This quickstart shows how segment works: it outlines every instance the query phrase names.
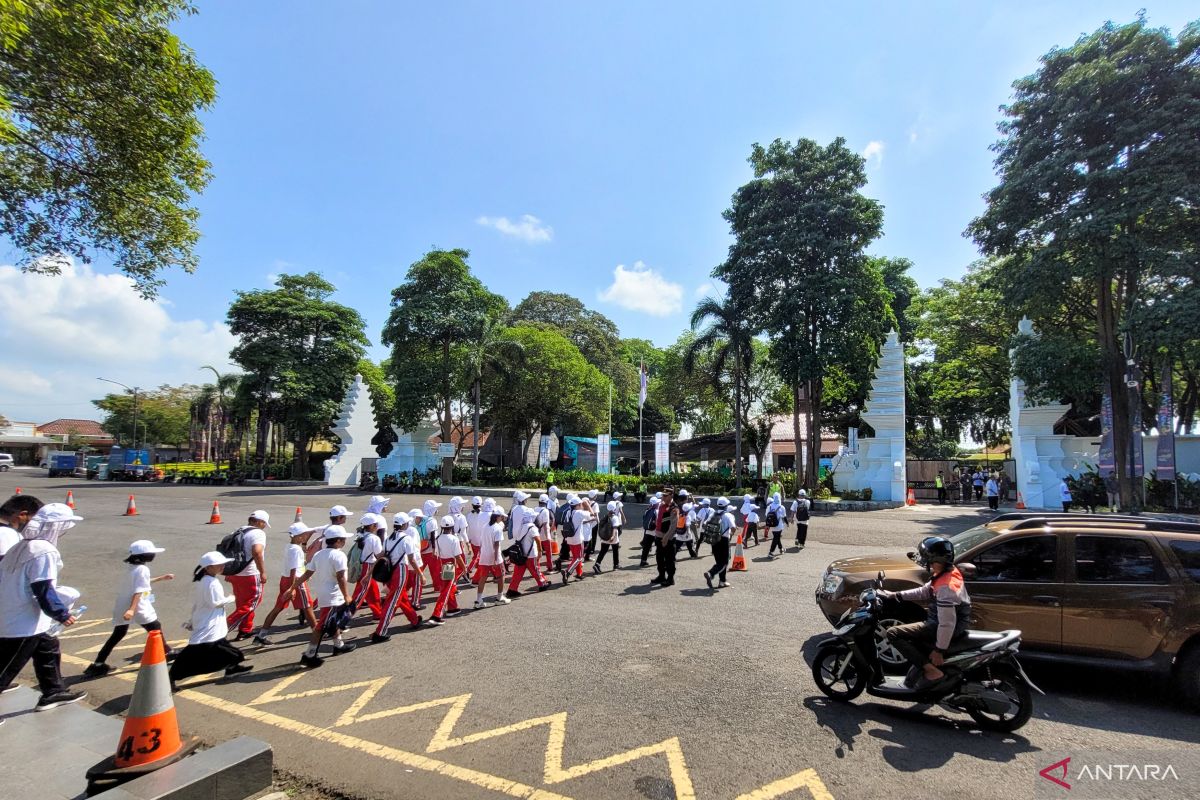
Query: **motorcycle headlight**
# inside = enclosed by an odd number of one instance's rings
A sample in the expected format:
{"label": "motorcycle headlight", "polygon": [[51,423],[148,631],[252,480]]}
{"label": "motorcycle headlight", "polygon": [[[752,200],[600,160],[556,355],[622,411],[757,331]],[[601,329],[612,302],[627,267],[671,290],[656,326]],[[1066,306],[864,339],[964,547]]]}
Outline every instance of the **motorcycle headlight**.
{"label": "motorcycle headlight", "polygon": [[827,574],[823,579],[821,588],[823,593],[830,595],[835,595],[838,591],[844,581],[843,575]]}

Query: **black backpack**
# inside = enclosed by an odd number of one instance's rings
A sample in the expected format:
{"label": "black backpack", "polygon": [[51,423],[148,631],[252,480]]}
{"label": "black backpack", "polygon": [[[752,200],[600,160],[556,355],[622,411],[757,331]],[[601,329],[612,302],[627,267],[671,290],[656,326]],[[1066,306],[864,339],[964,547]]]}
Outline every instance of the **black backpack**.
{"label": "black backpack", "polygon": [[702,526],[701,540],[708,544],[714,544],[723,537],[721,529],[723,513],[718,511],[711,514]]}
{"label": "black backpack", "polygon": [[571,512],[570,506],[565,502],[556,509],[555,526],[561,529],[565,528],[567,522],[570,518]]}
{"label": "black backpack", "polygon": [[568,512],[563,520],[560,524],[560,529],[564,539],[572,537],[576,535],[576,529],[573,517],[573,512],[570,511],[568,506]]}
{"label": "black backpack", "polygon": [[769,510],[765,518],[766,523],[769,528],[775,528],[779,522],[779,518],[777,510]]}
{"label": "black backpack", "polygon": [[657,514],[657,509],[653,506],[647,508],[643,515],[642,524],[643,530],[652,530],[655,525]]}
{"label": "black backpack", "polygon": [[250,564],[251,560],[246,554],[245,537],[248,528],[244,526],[225,536],[216,547],[217,551],[230,560],[223,567],[222,574],[227,576],[236,575],[243,571]]}

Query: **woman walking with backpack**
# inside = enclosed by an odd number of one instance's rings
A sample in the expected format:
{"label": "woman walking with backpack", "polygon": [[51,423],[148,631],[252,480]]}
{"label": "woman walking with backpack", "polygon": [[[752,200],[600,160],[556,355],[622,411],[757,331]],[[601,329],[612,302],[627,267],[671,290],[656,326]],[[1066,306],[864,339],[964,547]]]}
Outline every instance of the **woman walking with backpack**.
{"label": "woman walking with backpack", "polygon": [[730,553],[730,541],[732,533],[736,526],[736,520],[729,506],[729,500],[722,496],[717,500],[717,507],[714,513],[715,519],[711,519],[705,524],[711,527],[714,523],[717,527],[716,536],[713,541],[714,566],[703,574],[710,590],[714,590],[713,579],[718,577],[719,581],[717,588],[725,588],[729,586],[726,579]]}
{"label": "woman walking with backpack", "polygon": [[547,588],[548,582],[544,579],[539,567],[541,545],[538,534],[538,528],[535,522],[529,519],[519,531],[514,531],[514,546],[518,549],[512,559],[514,565],[513,574],[505,596],[511,599],[521,596],[520,583],[527,570],[532,576],[539,592]]}
{"label": "woman walking with backpack", "polygon": [[434,626],[443,624],[444,615],[458,613],[456,573],[462,557],[461,543],[454,531],[455,520],[453,516],[448,514],[441,518],[438,531],[433,534],[430,561],[430,572],[437,595],[434,611],[427,623]]}
{"label": "woman walking with backpack", "polygon": [[419,545],[410,534],[411,516],[404,512],[397,512],[393,517],[393,532],[384,542],[383,551],[373,571],[374,579],[388,586],[388,595],[383,614],[376,629],[370,636],[372,643],[382,643],[390,638],[389,627],[398,608],[414,628],[420,627],[422,621],[413,608],[409,600],[408,585],[410,576],[416,571]]}
{"label": "woman walking with backpack", "polygon": [[786,519],[786,512],[782,504],[779,494],[773,494],[767,506],[765,520],[766,526],[771,536],[771,540],[768,553],[768,558],[773,558],[776,549],[781,556],[785,552],[782,543],[782,536]]}
{"label": "woman walking with backpack", "polygon": [[[238,641],[251,637],[253,630],[254,614],[262,598],[263,586],[266,580],[265,555],[266,538],[265,529],[269,528],[269,514],[264,510],[255,510],[250,515],[246,525],[223,539],[217,551],[223,552],[236,566],[242,564],[243,568],[233,573],[224,573],[232,589],[235,600],[235,609],[227,618],[228,626],[238,631],[234,641]],[[241,548],[236,546],[240,540]]]}
{"label": "woman walking with backpack", "polygon": [[643,534],[641,544],[641,557],[640,566],[645,568],[648,564],[650,549],[655,546],[657,541],[657,524],[659,508],[661,504],[661,498],[656,496],[650,498],[648,507],[643,514],[642,523]]}
{"label": "woman walking with backpack", "polygon": [[796,500],[792,502],[791,511],[796,523],[796,546],[800,549],[804,549],[808,532],[811,510],[811,503],[807,496],[806,490],[800,489]]}
{"label": "woman walking with backpack", "polygon": [[619,560],[620,538],[626,520],[621,499],[623,495],[620,491],[612,492],[613,499],[607,503],[608,525],[608,539],[601,538],[601,545],[599,554],[593,566],[594,574],[599,575],[602,571],[602,564],[606,555],[611,549],[613,566],[614,571],[619,568]]}
{"label": "woman walking with backpack", "polygon": [[359,519],[359,529],[358,546],[351,551],[358,563],[358,573],[351,605],[356,612],[363,603],[367,604],[375,620],[379,621],[383,617],[382,601],[379,585],[372,577],[373,566],[382,550],[383,533],[386,533],[386,519],[377,513],[368,512]]}

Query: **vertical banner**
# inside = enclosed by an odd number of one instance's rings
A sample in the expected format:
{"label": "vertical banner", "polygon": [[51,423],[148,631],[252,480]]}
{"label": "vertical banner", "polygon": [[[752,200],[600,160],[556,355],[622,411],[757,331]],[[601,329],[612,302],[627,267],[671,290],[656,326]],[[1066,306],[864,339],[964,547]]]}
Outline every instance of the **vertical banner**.
{"label": "vertical banner", "polygon": [[669,433],[655,433],[655,468],[656,474],[664,474],[670,472],[669,455]]}
{"label": "vertical banner", "polygon": [[1100,475],[1103,479],[1116,474],[1115,453],[1113,438],[1113,405],[1110,391],[1106,385],[1103,395],[1100,415],[1102,435],[1098,455],[1098,467]]}
{"label": "vertical banner", "polygon": [[545,469],[549,467],[550,439],[550,435],[541,435],[539,442],[538,459],[537,466],[541,469]]}
{"label": "vertical banner", "polygon": [[708,448],[701,448],[700,453],[700,466],[701,470],[706,470],[710,469],[709,458],[709,452]]}
{"label": "vertical banner", "polygon": [[1164,364],[1157,417],[1158,436],[1156,458],[1156,478],[1161,481],[1174,482],[1176,472],[1174,434],[1174,418],[1171,363],[1169,360]]}
{"label": "vertical banner", "polygon": [[769,441],[764,451],[763,476],[766,477],[770,477],[773,473],[774,470],[773,465],[774,458],[773,453],[773,441]]}
{"label": "vertical banner", "polygon": [[848,429],[847,446],[847,452],[850,454],[857,454],[859,446],[859,428],[853,427]]}
{"label": "vertical banner", "polygon": [[1142,414],[1140,398],[1134,405],[1131,415],[1133,458],[1133,478],[1140,478],[1144,477],[1144,452],[1142,426]]}
{"label": "vertical banner", "polygon": [[607,436],[602,435],[597,438],[597,457],[596,472],[606,474],[611,473],[611,438]]}

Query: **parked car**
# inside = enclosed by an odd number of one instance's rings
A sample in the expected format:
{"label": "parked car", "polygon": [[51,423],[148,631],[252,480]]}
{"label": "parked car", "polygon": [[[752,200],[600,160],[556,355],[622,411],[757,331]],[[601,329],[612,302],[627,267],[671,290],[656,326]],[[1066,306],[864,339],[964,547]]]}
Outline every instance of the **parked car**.
{"label": "parked car", "polygon": [[[993,631],[1021,629],[1024,652],[1048,659],[1124,667],[1169,675],[1188,702],[1200,708],[1200,523],[1142,517],[1027,513],[1000,515],[991,521],[950,537],[972,601],[972,628]],[[885,588],[898,591],[923,584],[930,575],[906,554],[841,558],[827,566],[815,595],[824,616],[835,622],[881,569],[886,574]],[[924,619],[925,610],[913,604],[895,602],[879,627]],[[880,636],[880,657],[894,666],[904,661]]]}
{"label": "parked car", "polygon": [[7,471],[16,464],[12,455],[7,453],[0,453],[0,472]]}

